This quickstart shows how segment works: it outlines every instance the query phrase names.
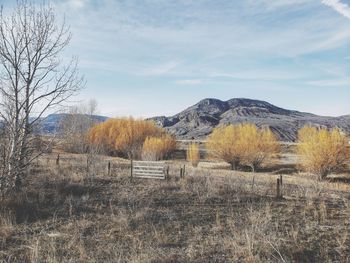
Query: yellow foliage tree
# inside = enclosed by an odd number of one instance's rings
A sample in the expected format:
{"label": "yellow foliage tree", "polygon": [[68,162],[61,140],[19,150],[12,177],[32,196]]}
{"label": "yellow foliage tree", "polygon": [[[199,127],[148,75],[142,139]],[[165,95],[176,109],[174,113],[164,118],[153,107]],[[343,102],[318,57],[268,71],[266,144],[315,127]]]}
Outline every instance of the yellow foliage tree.
{"label": "yellow foliage tree", "polygon": [[329,130],[322,128],[319,129],[311,126],[306,126],[298,131],[298,139],[297,152],[300,157],[302,167],[307,171],[316,174],[320,179],[324,179],[329,174],[345,166],[350,157],[348,145],[348,140],[344,134],[338,129]]}
{"label": "yellow foliage tree", "polygon": [[188,148],[187,151],[187,161],[191,162],[191,163],[193,167],[197,167],[199,163],[200,159],[200,153],[198,144],[194,143],[191,143]]}
{"label": "yellow foliage tree", "polygon": [[90,143],[96,144],[96,143],[104,145],[109,151],[116,151],[125,154],[128,158],[132,159],[136,159],[141,157],[141,153],[144,142],[147,137],[159,137],[165,134],[164,130],[156,126],[154,122],[150,121],[140,120],[136,120],[132,118],[123,118],[119,119],[110,119],[93,127],[89,133],[89,139]]}
{"label": "yellow foliage tree", "polygon": [[261,167],[261,165],[277,152],[279,148],[279,144],[275,136],[270,129],[266,128],[259,128],[253,124],[245,123],[247,124],[240,124],[238,127],[239,133],[239,149],[242,162],[244,164],[251,167],[252,171],[254,172]]}
{"label": "yellow foliage tree", "polygon": [[256,125],[247,123],[246,124],[230,125],[226,127],[221,127],[214,129],[212,133],[208,138],[206,145],[209,153],[213,156],[231,164],[231,169],[237,169],[240,164],[244,164],[251,167],[252,171],[256,171],[261,165],[265,161],[278,150],[278,143],[276,138],[270,129],[264,128],[259,129]]}
{"label": "yellow foliage tree", "polygon": [[174,151],[177,147],[177,142],[174,136],[167,134],[166,134],[162,136],[163,145],[162,149],[162,153],[163,159],[165,159],[169,158],[170,153]]}
{"label": "yellow foliage tree", "polygon": [[154,161],[162,160],[168,158],[169,153],[173,151],[176,147],[176,141],[174,137],[170,135],[164,135],[160,137],[147,137],[145,141],[144,142],[142,150],[142,158],[143,160]]}
{"label": "yellow foliage tree", "polygon": [[240,163],[241,159],[241,152],[239,148],[240,147],[239,142],[239,133],[238,126],[230,125],[228,126],[215,128],[211,134],[208,138],[206,144],[206,148],[211,156],[221,159],[230,164],[233,170],[237,169]]}

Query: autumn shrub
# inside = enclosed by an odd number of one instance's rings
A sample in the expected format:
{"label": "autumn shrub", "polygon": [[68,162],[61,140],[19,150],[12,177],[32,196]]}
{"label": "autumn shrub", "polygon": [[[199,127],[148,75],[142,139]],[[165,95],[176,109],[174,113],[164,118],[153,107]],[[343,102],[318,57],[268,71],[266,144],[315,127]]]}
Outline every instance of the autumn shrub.
{"label": "autumn shrub", "polygon": [[187,151],[187,161],[189,161],[192,165],[193,167],[197,167],[199,163],[200,159],[200,153],[198,144],[194,143],[191,143],[188,148]]}
{"label": "autumn shrub", "polygon": [[167,134],[160,137],[147,137],[145,141],[144,142],[142,150],[142,158],[143,160],[154,161],[162,160],[168,158],[170,153],[176,148],[176,141],[174,137],[170,135]]}
{"label": "autumn shrub", "polygon": [[161,137],[166,134],[164,130],[151,121],[140,120],[131,118],[123,118],[119,119],[110,119],[93,127],[89,133],[89,143],[102,145],[111,152],[116,152],[126,156],[130,159],[137,159],[141,158],[142,149],[146,138]]}
{"label": "autumn shrub", "polygon": [[238,126],[230,125],[228,126],[215,128],[208,138],[206,144],[206,148],[210,156],[220,159],[230,164],[233,170],[237,169],[241,161],[241,151],[239,150],[239,146],[238,142],[239,136]]}
{"label": "autumn shrub", "polygon": [[308,126],[306,126],[298,131],[298,139],[297,152],[300,157],[300,165],[307,171],[317,175],[319,179],[323,179],[332,172],[334,172],[344,167],[349,160],[350,156],[349,153],[348,140],[344,134],[338,129],[328,130],[323,128],[319,128]]}
{"label": "autumn shrub", "polygon": [[215,128],[209,137],[206,143],[206,147],[210,155],[226,162],[230,164],[233,170],[238,168],[241,163],[251,167],[252,171],[256,171],[261,165],[265,161],[278,150],[278,143],[276,138],[272,132],[267,128],[258,128],[256,125],[247,123],[247,124],[230,125],[225,127],[221,127]]}
{"label": "autumn shrub", "polygon": [[278,152],[279,146],[276,136],[272,133],[270,129],[266,128],[258,128],[255,124],[240,124],[238,127],[239,133],[239,140],[238,138],[239,146],[240,156],[242,163],[252,168],[253,173],[262,166],[261,165],[265,162],[276,153]]}

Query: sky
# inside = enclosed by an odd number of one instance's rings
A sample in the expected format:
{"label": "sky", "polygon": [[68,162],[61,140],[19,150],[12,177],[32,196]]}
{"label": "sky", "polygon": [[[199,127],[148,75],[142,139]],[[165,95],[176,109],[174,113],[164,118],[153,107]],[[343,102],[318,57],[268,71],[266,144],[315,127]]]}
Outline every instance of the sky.
{"label": "sky", "polygon": [[[331,116],[346,115],[350,113],[350,0],[174,0],[52,0],[59,18],[65,16],[66,22],[70,25],[73,37],[63,55],[67,58],[74,55],[79,57],[79,67],[86,80],[86,87],[74,100],[79,103],[91,99],[97,100],[100,114],[112,117],[121,116],[149,117],[160,115],[173,115],[205,98],[217,98],[223,100],[234,98],[247,98],[263,100],[284,108]],[[5,9],[13,4],[14,0],[0,0]]]}

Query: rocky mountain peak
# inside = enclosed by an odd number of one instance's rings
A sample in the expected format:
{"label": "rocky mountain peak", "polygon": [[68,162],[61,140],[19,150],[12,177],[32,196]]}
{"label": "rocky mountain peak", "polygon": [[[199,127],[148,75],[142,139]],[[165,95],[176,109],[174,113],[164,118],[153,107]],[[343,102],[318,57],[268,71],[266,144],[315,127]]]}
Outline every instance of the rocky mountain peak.
{"label": "rocky mountain peak", "polygon": [[210,98],[202,100],[196,104],[173,116],[169,117],[164,116],[151,118],[159,125],[165,128],[170,132],[174,134],[180,139],[190,139],[194,138],[199,139],[205,138],[216,126],[248,122],[256,124],[258,126],[268,126],[278,136],[280,140],[289,141],[293,141],[297,138],[297,130],[307,124],[328,127],[340,127],[348,133],[350,133],[350,120],[348,116],[336,117],[325,117],[312,114],[284,109],[271,104],[265,101],[242,98],[234,98],[227,101],[222,101],[218,99]]}

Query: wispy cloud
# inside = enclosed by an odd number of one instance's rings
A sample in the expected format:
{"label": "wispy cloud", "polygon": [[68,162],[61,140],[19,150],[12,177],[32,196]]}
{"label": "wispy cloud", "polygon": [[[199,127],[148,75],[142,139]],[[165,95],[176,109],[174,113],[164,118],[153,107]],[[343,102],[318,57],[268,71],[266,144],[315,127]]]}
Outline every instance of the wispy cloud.
{"label": "wispy cloud", "polygon": [[225,78],[238,80],[257,81],[280,81],[297,80],[305,77],[305,74],[300,72],[296,73],[286,69],[284,70],[278,70],[270,68],[269,70],[259,69],[260,70],[255,69],[247,71],[238,71],[230,73],[224,72],[218,72],[214,71],[209,73],[208,76],[211,78]]}
{"label": "wispy cloud", "polygon": [[157,65],[143,69],[144,70],[141,70],[140,74],[144,76],[160,76],[166,74],[170,72],[180,65],[180,62],[178,61],[170,61],[159,65]]}
{"label": "wispy cloud", "polygon": [[350,78],[342,78],[338,79],[325,79],[321,80],[309,81],[307,84],[314,86],[323,87],[339,87],[350,86]]}
{"label": "wispy cloud", "polygon": [[182,80],[178,80],[177,79],[176,84],[185,85],[198,85],[204,82],[202,81],[204,80],[198,79],[186,79]]}
{"label": "wispy cloud", "polygon": [[325,5],[329,6],[342,15],[347,18],[350,19],[350,6],[344,3],[343,3],[339,0],[322,0],[322,3]]}
{"label": "wispy cloud", "polygon": [[87,4],[88,0],[69,0],[68,2],[71,7],[78,9],[82,8]]}
{"label": "wispy cloud", "polygon": [[[341,98],[350,96],[349,91],[344,91],[348,84],[349,66],[345,58],[349,59],[350,35],[350,23],[344,23],[344,18],[339,15],[329,15],[335,10],[349,19],[349,6],[343,3],[347,0],[257,0],[235,1],[230,0],[202,1],[183,0],[175,1],[153,0],[134,1],[94,0],[53,0],[65,15],[73,32],[72,47],[67,51],[79,55],[82,68],[90,81],[89,89],[105,89],[103,94],[122,93],[127,97],[132,89],[137,90],[143,101],[149,92],[149,87],[157,91],[157,98],[176,97],[179,90],[185,89],[191,85],[200,85],[201,90],[188,88],[188,100],[208,96],[227,98],[233,95],[257,98],[282,95],[281,90],[295,96],[297,102],[321,87],[332,87],[343,94],[333,95]],[[274,87],[277,92],[266,95],[261,89]],[[287,98],[293,100],[283,94],[279,99]],[[101,92],[95,96],[104,96]],[[181,107],[178,103],[173,107]],[[102,101],[111,96],[105,96]]]}

